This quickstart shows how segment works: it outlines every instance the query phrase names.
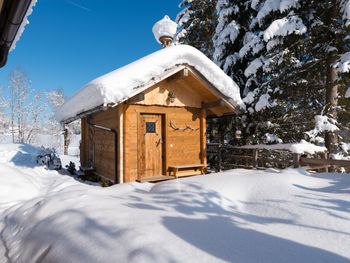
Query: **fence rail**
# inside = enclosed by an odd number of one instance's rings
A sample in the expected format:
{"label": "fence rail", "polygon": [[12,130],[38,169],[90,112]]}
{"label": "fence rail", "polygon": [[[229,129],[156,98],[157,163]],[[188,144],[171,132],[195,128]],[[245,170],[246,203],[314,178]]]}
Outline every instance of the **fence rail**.
{"label": "fence rail", "polygon": [[327,152],[321,152],[311,155],[302,155],[286,150],[265,149],[250,147],[236,147],[228,144],[210,143],[207,146],[208,163],[210,168],[217,171],[228,169],[237,168],[259,169],[274,168],[285,168],[293,166],[293,167],[297,168],[301,166],[307,169],[324,171],[335,170],[336,168],[343,167],[350,171],[350,160],[339,160],[329,159],[329,156]]}

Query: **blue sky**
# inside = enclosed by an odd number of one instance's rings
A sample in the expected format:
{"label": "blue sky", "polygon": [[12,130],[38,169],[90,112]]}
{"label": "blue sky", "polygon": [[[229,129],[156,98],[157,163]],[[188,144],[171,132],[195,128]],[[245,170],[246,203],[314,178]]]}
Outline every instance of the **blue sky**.
{"label": "blue sky", "polygon": [[178,8],[179,0],[138,0],[134,1],[110,0],[38,0],[33,13],[29,18],[30,23],[26,28],[15,50],[11,52],[6,66],[0,69],[0,85],[6,89],[8,82],[9,71],[18,66],[27,73],[32,82],[32,89],[49,90],[62,88],[67,96],[71,96],[86,83],[99,76],[129,63],[161,48],[155,40],[151,30],[154,23],[167,14],[174,20],[180,9]]}

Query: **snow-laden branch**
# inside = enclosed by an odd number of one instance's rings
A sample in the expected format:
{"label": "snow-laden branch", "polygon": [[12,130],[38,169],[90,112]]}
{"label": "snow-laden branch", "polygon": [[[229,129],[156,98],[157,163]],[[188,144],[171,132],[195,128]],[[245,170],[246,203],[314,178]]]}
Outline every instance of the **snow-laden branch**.
{"label": "snow-laden branch", "polygon": [[278,19],[272,22],[270,26],[268,27],[264,33],[263,37],[266,42],[273,38],[277,36],[286,36],[292,34],[302,35],[302,34],[306,33],[307,29],[302,20],[297,16],[288,16],[290,17],[285,17],[281,19]]}
{"label": "snow-laden branch", "polygon": [[346,73],[350,71],[350,52],[345,52],[347,53],[342,54],[338,60],[334,65],[335,68],[341,73]]}

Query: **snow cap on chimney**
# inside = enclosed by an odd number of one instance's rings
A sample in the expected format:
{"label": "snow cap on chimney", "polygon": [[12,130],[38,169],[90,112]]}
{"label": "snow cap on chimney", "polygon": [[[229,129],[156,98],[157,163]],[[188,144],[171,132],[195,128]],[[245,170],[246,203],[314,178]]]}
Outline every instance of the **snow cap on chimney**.
{"label": "snow cap on chimney", "polygon": [[152,29],[154,35],[158,43],[162,44],[164,48],[169,46],[172,41],[177,30],[177,23],[176,23],[169,18],[170,17],[166,15],[164,18],[155,23]]}

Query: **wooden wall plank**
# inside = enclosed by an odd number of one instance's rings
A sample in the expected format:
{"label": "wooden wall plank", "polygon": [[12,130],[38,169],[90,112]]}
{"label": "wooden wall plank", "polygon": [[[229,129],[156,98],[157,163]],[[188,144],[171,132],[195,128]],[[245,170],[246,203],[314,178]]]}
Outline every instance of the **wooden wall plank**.
{"label": "wooden wall plank", "polygon": [[82,126],[81,159],[81,164],[84,168],[88,166],[89,152],[93,150],[94,168],[98,174],[103,176],[113,181],[115,180],[115,162],[116,152],[114,148],[114,133],[105,131],[95,128],[93,128],[94,132],[94,142],[90,141],[89,134],[89,123],[112,129],[119,129],[119,116],[118,118],[119,105],[118,107],[112,108],[108,110],[92,114],[91,116],[82,118]]}
{"label": "wooden wall plank", "polygon": [[124,156],[125,158],[124,163],[125,181],[134,181],[138,179],[138,161],[140,158],[140,153],[138,153],[138,121],[140,113],[145,113],[164,114],[164,126],[166,137],[164,153],[165,152],[164,160],[166,167],[165,171],[167,172],[167,168],[172,165],[198,164],[204,161],[201,148],[201,130],[199,129],[195,131],[187,130],[186,131],[176,130],[170,127],[170,121],[174,121],[181,129],[187,125],[194,128],[199,128],[205,123],[201,119],[201,110],[194,108],[164,107],[158,106],[130,105],[129,104],[124,116],[125,124],[124,131]]}

